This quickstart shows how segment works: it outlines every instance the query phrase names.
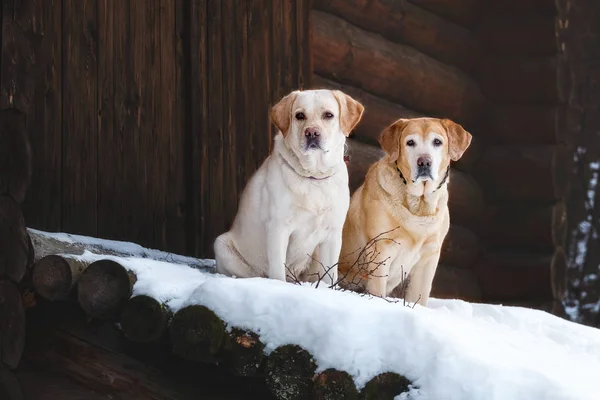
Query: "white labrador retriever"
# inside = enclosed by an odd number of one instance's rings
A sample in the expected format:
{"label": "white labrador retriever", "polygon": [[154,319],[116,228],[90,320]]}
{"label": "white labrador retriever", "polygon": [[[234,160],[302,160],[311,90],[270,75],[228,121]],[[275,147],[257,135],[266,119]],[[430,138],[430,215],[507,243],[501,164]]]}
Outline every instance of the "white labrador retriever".
{"label": "white labrador retriever", "polygon": [[309,90],[291,92],[271,109],[271,119],[279,131],[274,140],[273,151],[249,181],[241,197],[238,211],[230,231],[218,236],[214,245],[217,272],[235,277],[265,277],[281,280],[299,279],[309,281],[318,276],[326,283],[336,282],[337,276],[337,266],[324,274],[326,270],[337,264],[342,244],[342,230],[349,204],[348,172],[344,160],[345,139],[361,118],[364,108],[360,103],[340,91],[322,90]]}

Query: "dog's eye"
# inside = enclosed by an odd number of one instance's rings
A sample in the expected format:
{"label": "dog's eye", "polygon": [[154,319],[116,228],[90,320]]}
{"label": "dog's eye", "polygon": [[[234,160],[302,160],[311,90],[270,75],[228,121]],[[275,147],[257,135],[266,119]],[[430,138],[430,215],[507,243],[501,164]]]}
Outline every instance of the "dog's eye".
{"label": "dog's eye", "polygon": [[434,146],[436,146],[437,147],[442,145],[442,141],[438,139],[434,139],[433,142]]}
{"label": "dog's eye", "polygon": [[324,113],[323,116],[324,119],[331,119],[335,116],[330,112],[328,111]]}
{"label": "dog's eye", "polygon": [[414,140],[408,140],[406,144],[407,146],[412,147],[416,144],[415,143]]}
{"label": "dog's eye", "polygon": [[298,120],[304,120],[306,118],[304,113],[300,112],[299,112],[295,114],[295,118]]}

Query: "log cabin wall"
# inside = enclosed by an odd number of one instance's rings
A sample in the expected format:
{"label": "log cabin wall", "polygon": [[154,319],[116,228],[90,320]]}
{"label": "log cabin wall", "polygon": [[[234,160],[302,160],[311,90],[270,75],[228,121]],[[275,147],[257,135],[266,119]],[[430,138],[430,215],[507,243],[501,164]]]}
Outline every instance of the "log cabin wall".
{"label": "log cabin wall", "polygon": [[455,297],[476,301],[483,299],[475,270],[482,253],[481,224],[485,209],[483,192],[473,175],[482,151],[482,141],[479,139],[486,102],[482,89],[472,76],[484,53],[478,37],[472,28],[480,13],[478,0],[432,1],[398,1],[322,0],[314,2],[311,18],[314,74],[313,87],[338,88],[360,100],[366,107],[363,119],[348,142],[351,159],[349,165],[351,190],[355,190],[362,182],[368,167],[383,155],[377,141],[382,130],[398,118],[424,116],[448,117],[466,127],[474,136],[472,146],[461,160],[452,166],[450,178],[451,229],[444,245],[441,261],[434,284],[433,295],[439,297]]}
{"label": "log cabin wall", "polygon": [[385,126],[401,117],[429,116],[448,117],[464,125],[474,136],[473,144],[463,159],[453,165],[450,183],[451,225],[434,285],[434,295],[544,307],[551,301],[550,260],[561,263],[561,250],[554,247],[564,235],[564,206],[560,199],[565,189],[566,152],[555,136],[556,78],[556,49],[554,29],[555,6],[553,0],[507,0],[492,2],[477,0],[401,0],[391,1],[326,0],[314,3],[312,15],[314,69],[313,86],[343,89],[366,105],[365,115],[349,142],[352,158],[349,165],[352,190],[360,185],[370,164],[383,155],[376,139]]}
{"label": "log cabin wall", "polygon": [[[489,103],[481,136],[487,145],[478,167],[476,176],[484,192],[487,207],[483,235],[488,250],[477,266],[478,278],[486,301],[513,302],[549,309],[552,298],[550,279],[550,268],[555,246],[564,235],[565,207],[561,200],[566,190],[567,154],[557,138],[555,124],[555,112],[557,107],[555,16],[555,6],[553,0],[506,0],[488,3],[474,28],[486,52],[474,74]],[[555,260],[560,261],[560,249]]]}
{"label": "log cabin wall", "polygon": [[268,153],[273,134],[268,115],[269,106],[289,91],[307,86],[311,76],[308,36],[309,0],[276,1],[254,0],[250,2],[199,0],[116,1],[112,0],[4,0],[0,106],[5,107],[11,94],[16,107],[27,115],[27,132],[32,141],[33,175],[31,188],[23,207],[28,226],[49,231],[62,231],[135,242],[145,246],[210,258],[214,238],[228,228],[237,208],[238,197],[244,184]]}

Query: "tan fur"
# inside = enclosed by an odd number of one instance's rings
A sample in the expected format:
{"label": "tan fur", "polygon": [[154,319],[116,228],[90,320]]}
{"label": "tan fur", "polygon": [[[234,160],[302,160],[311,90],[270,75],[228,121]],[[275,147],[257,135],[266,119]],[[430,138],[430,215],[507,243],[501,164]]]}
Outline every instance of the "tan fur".
{"label": "tan fur", "polygon": [[[432,282],[439,259],[442,243],[449,229],[448,191],[446,183],[437,189],[445,177],[450,161],[459,159],[470,144],[471,135],[460,126],[451,121],[432,118],[400,119],[382,132],[380,142],[387,155],[369,168],[363,185],[352,195],[349,209],[343,230],[343,243],[339,265],[339,273],[343,280],[342,286],[354,290],[365,291],[378,296],[387,296],[408,277],[408,284],[405,292],[406,300],[426,305],[429,296]],[[415,165],[408,159],[405,139],[409,134],[424,141],[437,137],[443,138],[438,150],[440,158],[434,181],[413,181]],[[360,254],[368,243],[373,243],[372,247]],[[406,185],[401,179],[398,168],[407,181]]]}

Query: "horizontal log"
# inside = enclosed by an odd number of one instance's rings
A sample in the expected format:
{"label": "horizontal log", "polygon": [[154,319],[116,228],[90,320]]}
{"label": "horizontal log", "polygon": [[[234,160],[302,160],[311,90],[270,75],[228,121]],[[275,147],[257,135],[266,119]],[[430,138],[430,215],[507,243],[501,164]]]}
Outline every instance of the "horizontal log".
{"label": "horizontal log", "polygon": [[107,400],[112,398],[111,393],[107,391],[102,393],[97,390],[90,389],[83,386],[63,374],[54,371],[41,371],[36,367],[27,365],[25,368],[22,364],[16,372],[16,377],[20,383],[23,390],[24,399],[35,400],[56,400],[60,399],[69,400]]}
{"label": "horizontal log", "polygon": [[448,64],[456,66],[465,71],[469,71],[480,58],[482,50],[479,42],[470,30],[464,27],[439,16],[406,0],[389,1],[383,0],[376,0],[367,2],[360,0],[323,0],[314,3],[314,8],[338,16],[362,29],[380,34],[390,41],[408,45],[436,59]]}
{"label": "horizontal log", "polygon": [[81,260],[75,256],[63,255],[48,255],[36,262],[33,267],[32,280],[33,289],[41,296],[51,301],[63,300],[67,298],[76,284],[83,271],[89,266],[90,262]]}
{"label": "horizontal log", "polygon": [[380,147],[379,145],[374,145],[366,144],[354,139],[347,139],[348,151],[348,155],[350,156],[350,160],[348,164],[348,168],[351,193],[355,191],[363,182],[369,167],[379,160],[384,157],[385,153]]}
{"label": "horizontal log", "polygon": [[[458,170],[466,173],[471,174],[476,170],[477,164],[483,153],[485,148],[484,142],[477,136],[472,136],[471,142],[469,146],[461,158],[457,161],[452,163],[452,167]],[[480,130],[478,128],[478,133]]]}
{"label": "horizontal log", "polygon": [[481,220],[485,207],[483,193],[476,180],[472,176],[451,167],[448,189],[449,189],[449,199],[448,204],[450,212],[450,216],[451,224],[462,225],[471,228],[476,232],[479,231]]}
{"label": "horizontal log", "polygon": [[33,245],[35,254],[34,262],[48,255],[64,254],[75,255],[83,255],[86,251],[100,255],[107,255],[121,257],[136,257],[187,265],[191,267],[209,272],[214,272],[214,260],[199,259],[146,248],[133,243],[108,240],[83,236],[67,234],[60,234],[50,233],[33,229],[27,229]]}
{"label": "horizontal log", "polygon": [[128,270],[118,263],[107,259],[103,259],[90,264],[83,272],[77,283],[77,296],[79,304],[84,311],[93,318],[108,320],[117,320],[125,304],[132,294],[133,285],[137,279],[134,273]]}
{"label": "horizontal log", "polygon": [[355,400],[359,400],[359,392],[356,387],[352,378],[347,372],[333,369],[327,369],[318,374],[313,378],[315,391],[314,400],[336,400],[340,399]]}
{"label": "horizontal log", "polygon": [[481,12],[481,2],[477,0],[409,0],[414,4],[431,11],[443,17],[445,17],[457,22],[465,26],[470,26],[474,24]]}
{"label": "horizontal log", "polygon": [[401,375],[395,373],[387,372],[378,375],[371,379],[365,386],[361,392],[362,398],[365,400],[374,400],[391,399],[395,398],[401,394],[408,391],[410,383],[410,381]]}
{"label": "horizontal log", "polygon": [[557,143],[557,138],[555,125],[556,113],[556,107],[552,106],[522,105],[495,105],[490,112],[490,134],[485,136],[485,139],[494,144],[553,144]]}
{"label": "horizontal log", "polygon": [[554,300],[561,302],[564,300],[567,292],[567,285],[568,263],[567,257],[563,247],[557,247],[551,260],[551,286]]}
{"label": "horizontal log", "polygon": [[475,272],[461,268],[440,264],[437,269],[434,278],[431,294],[432,297],[444,299],[459,299],[472,302],[480,302],[482,298],[481,290]]}
{"label": "horizontal log", "polygon": [[348,23],[340,18],[318,11],[312,11],[312,36],[314,63],[314,69],[317,74],[351,84],[380,96],[434,116],[443,116],[468,126],[477,121],[484,106],[485,100],[477,84],[469,77],[456,68],[442,63],[407,46],[392,43],[375,34],[363,30]]}
{"label": "horizontal log", "polygon": [[120,327],[127,338],[133,341],[141,343],[147,343],[156,342],[163,337],[167,329],[168,324],[172,316],[171,310],[152,297],[144,295],[138,295],[127,300],[120,315]]}
{"label": "horizontal log", "polygon": [[200,305],[191,305],[179,310],[174,316],[169,326],[169,335],[173,353],[182,358],[199,362],[210,363],[216,362],[220,351],[226,336],[225,325],[223,321],[213,312],[209,309]]}
{"label": "horizontal log", "polygon": [[535,14],[523,15],[508,14],[506,15],[491,15],[481,19],[478,24],[476,31],[488,53],[498,55],[554,56],[557,51],[555,31],[555,22],[553,17]]}
{"label": "horizontal log", "polygon": [[[137,400],[148,399],[165,399],[182,400],[191,398],[192,394],[180,385],[176,385],[159,370],[122,353],[102,347],[72,333],[52,326],[35,324],[28,332],[27,360],[35,366],[66,374],[70,378],[87,388],[110,392],[113,398],[117,398]],[[147,348],[145,352],[151,351]]]}
{"label": "horizontal log", "polygon": [[25,400],[21,386],[20,382],[14,374],[14,373],[4,367],[0,366],[0,399],[5,400]]}
{"label": "horizontal log", "polygon": [[471,268],[481,254],[482,247],[479,238],[468,228],[458,225],[451,225],[443,244],[440,259],[440,263],[454,266],[460,268]]}
{"label": "horizontal log", "polygon": [[[470,227],[478,227],[484,208],[483,195],[475,179],[467,174],[452,168],[450,173],[449,186],[450,193],[449,204],[451,219],[453,223]],[[351,193],[362,184],[365,176],[370,166],[384,156],[385,153],[377,146],[365,144],[349,138],[347,142],[351,159],[348,165]]]}
{"label": "horizontal log", "polygon": [[[478,170],[476,175],[486,195],[487,204],[518,203],[535,205],[544,204],[553,204],[566,189],[569,160],[564,150],[558,146],[546,145],[502,145],[500,146],[488,146],[480,161]],[[557,193],[555,186],[561,188]]]}
{"label": "horizontal log", "polygon": [[550,275],[552,254],[511,254],[489,253],[479,261],[476,267],[477,278],[482,292],[484,302],[525,301],[550,301],[552,297],[551,279]]}
{"label": "horizontal log", "polygon": [[553,252],[554,247],[552,236],[552,216],[554,211],[552,206],[521,206],[508,204],[501,206],[489,206],[486,212],[483,235],[489,248],[516,251]]}
{"label": "horizontal log", "polygon": [[311,354],[297,345],[285,345],[277,348],[271,353],[267,359],[265,373],[267,386],[274,397],[278,399],[309,399],[313,398],[314,388],[313,378],[315,374],[316,364]]}
{"label": "horizontal log", "polygon": [[265,346],[260,340],[257,334],[250,331],[234,328],[225,335],[220,354],[221,364],[231,373],[236,376],[252,377],[261,376],[266,358],[264,351]]}
{"label": "horizontal log", "polygon": [[15,283],[5,280],[0,280],[0,361],[5,365],[13,369],[17,368],[22,356],[25,343],[25,312],[23,307],[21,295]]}
{"label": "horizontal log", "polygon": [[558,101],[557,86],[557,65],[555,57],[539,57],[489,56],[483,59],[476,73],[482,91],[489,101],[522,104],[538,104],[553,105]]}
{"label": "horizontal log", "polygon": [[25,114],[15,108],[0,110],[0,195],[4,195],[9,196],[19,203],[23,201],[31,180],[32,165],[31,161],[32,155],[25,125]]}
{"label": "horizontal log", "polygon": [[313,74],[312,84],[312,88],[319,89],[323,88],[343,91],[363,104],[365,108],[363,115],[359,123],[352,133],[352,137],[354,137],[371,144],[377,144],[380,135],[383,130],[397,120],[401,118],[415,118],[424,116],[403,106],[389,101],[369,93],[361,89]]}
{"label": "horizontal log", "polygon": [[15,282],[20,282],[31,262],[31,250],[30,243],[20,205],[12,198],[8,196],[0,196],[0,278],[6,276]]}

